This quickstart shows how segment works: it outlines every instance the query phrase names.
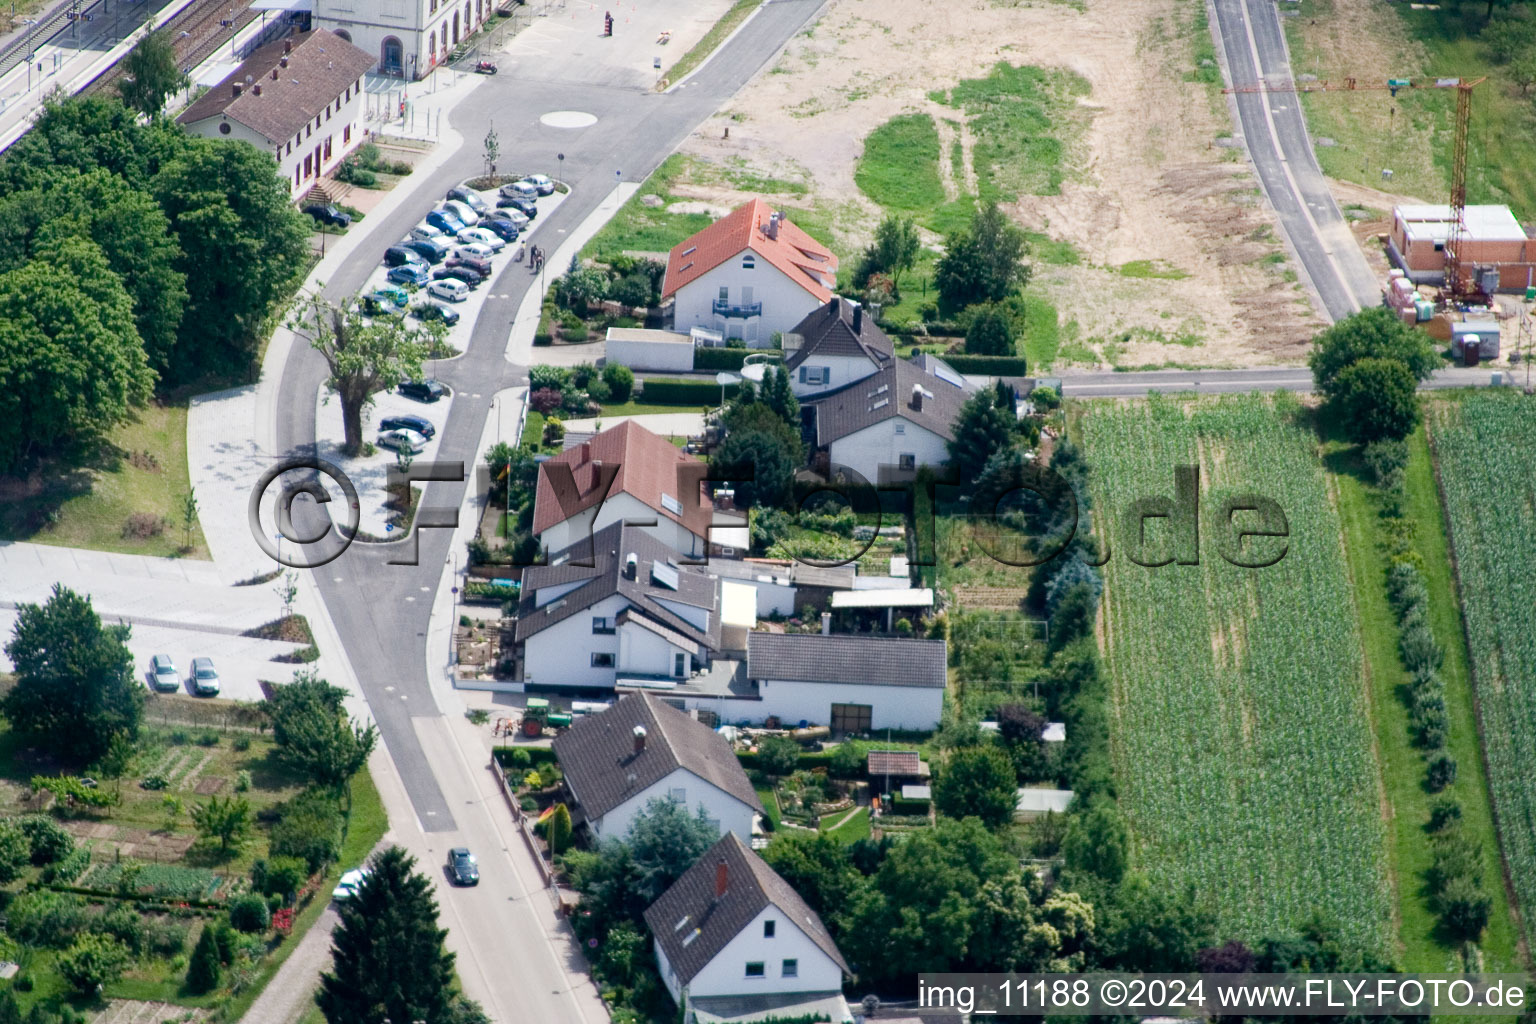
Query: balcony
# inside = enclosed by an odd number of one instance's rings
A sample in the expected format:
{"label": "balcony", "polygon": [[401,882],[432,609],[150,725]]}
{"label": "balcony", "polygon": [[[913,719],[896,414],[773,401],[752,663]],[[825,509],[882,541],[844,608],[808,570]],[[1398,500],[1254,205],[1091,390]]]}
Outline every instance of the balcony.
{"label": "balcony", "polygon": [[712,305],[712,311],[714,315],[729,318],[739,318],[744,319],[762,316],[762,303],[758,302],[746,304],[732,304],[727,301],[716,299]]}

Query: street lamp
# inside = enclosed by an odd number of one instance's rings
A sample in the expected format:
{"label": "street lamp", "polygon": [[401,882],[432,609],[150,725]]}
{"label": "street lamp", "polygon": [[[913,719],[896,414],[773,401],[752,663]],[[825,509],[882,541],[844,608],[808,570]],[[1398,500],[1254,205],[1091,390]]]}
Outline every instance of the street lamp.
{"label": "street lamp", "polygon": [[31,43],[33,30],[37,23],[36,19],[23,19],[23,21],[28,27],[25,46],[28,52],[27,62],[28,66],[28,91],[30,91],[32,74],[32,67],[35,56]]}

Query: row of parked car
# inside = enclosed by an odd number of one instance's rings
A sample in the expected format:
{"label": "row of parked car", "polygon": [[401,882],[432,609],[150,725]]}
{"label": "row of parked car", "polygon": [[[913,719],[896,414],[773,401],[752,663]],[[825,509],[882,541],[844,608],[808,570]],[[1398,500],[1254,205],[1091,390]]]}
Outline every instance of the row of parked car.
{"label": "row of parked car", "polygon": [[[192,671],[187,681],[198,696],[214,696],[220,692],[219,678],[211,657],[195,657],[192,662]],[[181,688],[181,678],[171,657],[166,654],[156,654],[151,660],[150,680],[154,689],[161,692],[175,692]]]}

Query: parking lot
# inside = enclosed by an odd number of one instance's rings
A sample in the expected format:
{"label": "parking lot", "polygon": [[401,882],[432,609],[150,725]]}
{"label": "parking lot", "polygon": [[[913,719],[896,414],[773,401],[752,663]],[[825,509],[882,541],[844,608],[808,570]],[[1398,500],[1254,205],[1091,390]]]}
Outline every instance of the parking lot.
{"label": "parking lot", "polygon": [[[359,502],[359,532],[376,538],[389,539],[397,532],[388,524],[395,512],[386,507],[388,471],[401,460],[395,451],[378,446],[372,456],[348,457],[342,451],[343,421],[340,403],[328,389],[321,387],[316,414],[319,457],[334,464],[349,477],[357,491]],[[369,442],[377,442],[380,432],[379,425],[391,417],[400,415],[421,417],[431,424],[436,433],[412,459],[425,462],[436,458],[442,430],[447,421],[453,395],[429,403],[421,402],[391,391],[376,394],[371,408],[365,411],[364,436]],[[334,511],[343,509],[346,502],[338,500],[330,506]]]}

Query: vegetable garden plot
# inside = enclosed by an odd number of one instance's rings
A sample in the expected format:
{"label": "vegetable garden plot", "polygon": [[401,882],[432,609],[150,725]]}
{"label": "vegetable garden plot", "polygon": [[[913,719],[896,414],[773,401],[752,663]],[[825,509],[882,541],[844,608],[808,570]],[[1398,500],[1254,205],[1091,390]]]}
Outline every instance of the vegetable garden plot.
{"label": "vegetable garden plot", "polygon": [[[1166,399],[1092,405],[1082,421],[1097,517],[1111,540],[1103,611],[1112,694],[1111,733],[1120,797],[1136,832],[1139,862],[1159,883],[1181,893],[1189,884],[1216,909],[1221,937],[1252,939],[1296,928],[1318,910],[1365,947],[1385,955],[1391,944],[1391,904],[1359,636],[1335,509],[1329,498],[1313,432],[1292,422],[1296,400],[1243,395],[1195,402]],[[1147,568],[1129,559],[1125,522],[1135,500],[1175,494],[1175,465],[1200,465],[1200,564]],[[1237,493],[1257,493],[1278,502],[1290,524],[1287,554],[1267,568],[1235,567],[1218,554],[1220,501]],[[1154,547],[1166,537],[1166,523],[1146,529]]]}
{"label": "vegetable garden plot", "polygon": [[1536,473],[1529,454],[1536,449],[1536,403],[1514,391],[1479,390],[1458,401],[1435,401],[1428,422],[1438,478],[1446,508],[1479,709],[1481,733],[1504,857],[1522,913],[1527,942],[1536,941],[1536,802],[1536,544]]}

